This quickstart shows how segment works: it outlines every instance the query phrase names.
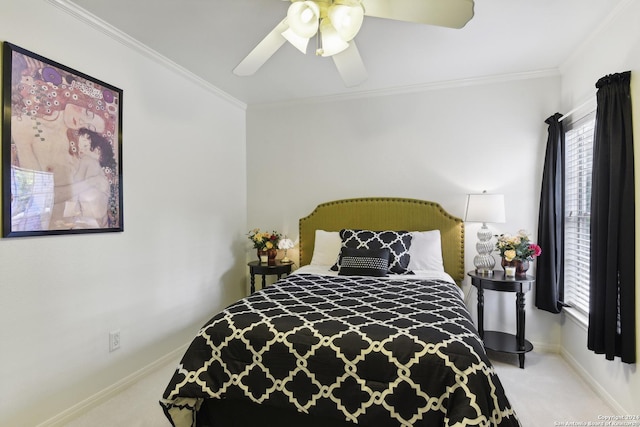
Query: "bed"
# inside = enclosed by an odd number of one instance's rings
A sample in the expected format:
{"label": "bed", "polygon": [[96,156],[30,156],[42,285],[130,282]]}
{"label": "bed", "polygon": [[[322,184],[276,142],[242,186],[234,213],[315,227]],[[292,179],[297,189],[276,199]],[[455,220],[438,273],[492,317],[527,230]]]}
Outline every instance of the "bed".
{"label": "bed", "polygon": [[359,198],[324,203],[299,221],[300,267],[294,273],[226,308],[203,326],[187,350],[159,401],[168,419],[175,427],[252,426],[448,426],[520,426],[519,421],[485,352],[463,300],[460,285],[464,276],[464,227],[462,221],[444,211],[438,203],[404,198]]}

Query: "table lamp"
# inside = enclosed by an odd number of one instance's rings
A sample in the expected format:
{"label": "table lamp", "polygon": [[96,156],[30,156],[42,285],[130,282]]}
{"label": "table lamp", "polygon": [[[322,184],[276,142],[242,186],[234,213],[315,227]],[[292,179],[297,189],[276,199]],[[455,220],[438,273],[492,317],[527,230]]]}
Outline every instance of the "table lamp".
{"label": "table lamp", "polygon": [[465,222],[480,222],[484,225],[477,232],[478,241],[476,244],[476,249],[478,253],[474,258],[474,264],[477,274],[492,275],[494,266],[496,262],[491,253],[494,249],[494,245],[491,241],[493,235],[487,226],[487,223],[504,223],[506,220],[505,216],[504,195],[500,194],[487,194],[485,190],[482,194],[469,194],[468,197],[465,218]]}
{"label": "table lamp", "polygon": [[294,243],[291,239],[284,237],[286,238],[281,239],[278,244],[278,248],[284,250],[284,256],[281,260],[281,263],[289,263],[293,262],[287,257],[287,251],[288,249],[292,249],[294,247]]}

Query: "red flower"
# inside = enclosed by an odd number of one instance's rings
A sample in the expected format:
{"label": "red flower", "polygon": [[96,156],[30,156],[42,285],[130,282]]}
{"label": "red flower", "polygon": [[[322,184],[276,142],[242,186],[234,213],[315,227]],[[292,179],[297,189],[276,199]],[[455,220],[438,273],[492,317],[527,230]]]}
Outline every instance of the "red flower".
{"label": "red flower", "polygon": [[542,252],[542,250],[540,246],[534,243],[533,243],[529,245],[529,249],[532,251],[532,255],[534,258],[540,256]]}

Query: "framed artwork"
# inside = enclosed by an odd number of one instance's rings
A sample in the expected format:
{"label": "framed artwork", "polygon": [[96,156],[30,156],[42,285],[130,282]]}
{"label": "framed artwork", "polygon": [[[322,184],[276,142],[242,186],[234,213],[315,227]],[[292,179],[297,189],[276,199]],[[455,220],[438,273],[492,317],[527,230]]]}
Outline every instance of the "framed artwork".
{"label": "framed artwork", "polygon": [[123,231],[122,162],[122,90],[58,63],[4,41],[2,94],[3,102],[2,137],[2,224],[4,237],[17,237],[56,234],[69,234]]}

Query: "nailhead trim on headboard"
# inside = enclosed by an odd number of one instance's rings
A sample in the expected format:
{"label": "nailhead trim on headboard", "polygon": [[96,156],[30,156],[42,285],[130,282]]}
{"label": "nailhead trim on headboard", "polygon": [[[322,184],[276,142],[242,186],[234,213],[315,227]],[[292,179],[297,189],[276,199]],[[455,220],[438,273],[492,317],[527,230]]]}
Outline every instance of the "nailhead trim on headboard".
{"label": "nailhead trim on headboard", "polygon": [[426,231],[436,229],[441,230],[443,255],[445,270],[460,285],[464,277],[464,224],[462,220],[448,213],[436,202],[405,198],[373,197],[375,198],[358,198],[333,201],[320,204],[307,216],[299,220],[299,246],[300,266],[310,264],[315,240],[315,230],[338,231],[344,228],[354,228],[384,230]]}

